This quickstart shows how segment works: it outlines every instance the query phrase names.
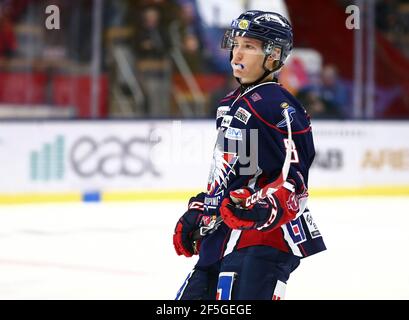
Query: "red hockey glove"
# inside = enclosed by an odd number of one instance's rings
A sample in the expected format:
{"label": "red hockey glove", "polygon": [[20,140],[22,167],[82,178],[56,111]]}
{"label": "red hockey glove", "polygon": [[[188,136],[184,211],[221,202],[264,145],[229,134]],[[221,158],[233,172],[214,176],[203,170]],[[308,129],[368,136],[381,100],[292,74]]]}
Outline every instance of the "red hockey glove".
{"label": "red hockey glove", "polygon": [[178,255],[183,255],[187,257],[191,257],[193,255],[198,253],[200,249],[200,240],[194,242],[192,238],[193,232],[199,229],[203,215],[203,205],[204,197],[205,193],[199,193],[196,197],[192,197],[189,202],[188,210],[185,212],[176,225],[173,237],[173,242],[175,250]]}
{"label": "red hockey glove", "polygon": [[274,229],[277,227],[294,219],[298,210],[298,201],[294,193],[283,187],[265,199],[257,202],[252,206],[248,208],[244,208],[245,199],[254,194],[253,190],[245,186],[244,188],[233,191],[223,200],[220,208],[220,212],[223,220],[230,228],[243,230],[252,229],[256,229],[265,231]]}

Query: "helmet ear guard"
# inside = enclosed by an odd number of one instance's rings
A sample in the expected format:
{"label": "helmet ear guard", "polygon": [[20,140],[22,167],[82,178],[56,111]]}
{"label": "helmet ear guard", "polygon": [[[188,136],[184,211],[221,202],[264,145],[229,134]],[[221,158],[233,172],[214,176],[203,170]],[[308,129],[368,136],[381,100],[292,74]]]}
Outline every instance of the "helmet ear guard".
{"label": "helmet ear guard", "polygon": [[263,50],[266,56],[267,55],[272,55],[273,51],[274,51],[275,45],[272,41],[267,41],[269,42],[264,42],[263,49]]}

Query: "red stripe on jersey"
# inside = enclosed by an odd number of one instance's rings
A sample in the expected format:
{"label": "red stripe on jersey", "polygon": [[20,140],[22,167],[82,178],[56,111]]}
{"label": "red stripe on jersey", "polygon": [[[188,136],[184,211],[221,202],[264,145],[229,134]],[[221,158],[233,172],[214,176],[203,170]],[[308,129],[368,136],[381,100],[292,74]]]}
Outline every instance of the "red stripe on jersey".
{"label": "red stripe on jersey", "polygon": [[237,249],[246,248],[244,247],[259,245],[264,245],[272,247],[285,252],[290,252],[290,251],[286,242],[281,228],[278,228],[271,231],[265,232],[257,230],[243,230],[240,238],[238,242]]}
{"label": "red stripe on jersey", "polygon": [[306,249],[304,249],[302,244],[298,244],[298,246],[303,255],[303,256],[307,256],[307,254],[305,250]]}
{"label": "red stripe on jersey", "polygon": [[236,96],[231,96],[224,98],[221,100],[220,101],[220,102],[224,102],[230,100],[230,99],[234,99],[238,97],[238,95],[234,95]]}
{"label": "red stripe on jersey", "polygon": [[[249,101],[244,97],[243,98],[244,100],[248,105],[254,115],[258,118],[264,123],[268,126],[280,132],[280,133],[287,134],[287,132],[268,122],[258,114]],[[308,128],[298,131],[292,132],[292,134],[302,134],[311,131],[311,127],[308,127]]]}

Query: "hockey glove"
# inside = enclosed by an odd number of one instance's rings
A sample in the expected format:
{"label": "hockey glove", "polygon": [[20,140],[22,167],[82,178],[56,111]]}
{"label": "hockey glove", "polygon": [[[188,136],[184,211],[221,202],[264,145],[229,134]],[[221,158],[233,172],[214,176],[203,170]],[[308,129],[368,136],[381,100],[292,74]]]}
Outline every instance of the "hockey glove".
{"label": "hockey glove", "polygon": [[298,211],[298,201],[295,193],[282,186],[278,191],[263,200],[260,200],[248,208],[244,206],[245,200],[255,192],[247,187],[242,187],[244,188],[229,192],[231,194],[223,200],[220,208],[220,212],[224,222],[231,228],[243,230],[254,229],[265,231],[274,229],[286,223],[295,218]]}
{"label": "hockey glove", "polygon": [[178,255],[183,255],[187,257],[191,257],[193,255],[198,253],[200,249],[200,240],[194,242],[192,238],[193,232],[200,228],[203,215],[203,204],[205,193],[200,193],[196,196],[191,198],[189,201],[188,209],[179,220],[176,225],[173,237],[173,242],[175,250]]}

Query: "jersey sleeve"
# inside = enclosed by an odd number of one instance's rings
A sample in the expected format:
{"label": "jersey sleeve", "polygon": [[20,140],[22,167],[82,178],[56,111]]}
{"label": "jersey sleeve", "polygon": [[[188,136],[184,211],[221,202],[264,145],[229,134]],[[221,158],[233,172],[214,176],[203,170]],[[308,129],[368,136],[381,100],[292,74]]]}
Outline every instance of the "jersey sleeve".
{"label": "jersey sleeve", "polygon": [[[286,96],[283,94],[279,94],[267,99],[254,102],[250,99],[244,99],[251,114],[252,120],[250,126],[258,129],[258,164],[263,173],[264,181],[260,181],[260,187],[275,180],[280,174],[282,170],[286,154],[288,148],[291,153],[291,163],[288,178],[294,185],[297,193],[305,192],[308,185],[308,172],[315,155],[315,150],[313,141],[311,125],[308,116],[305,111],[295,99],[290,96]],[[288,138],[288,131],[284,113],[285,108],[289,114],[292,136],[291,142]]]}
{"label": "jersey sleeve", "polygon": [[[291,151],[291,162],[286,184],[282,187],[269,199],[271,210],[271,216],[263,227],[263,231],[273,230],[295,218],[304,211],[308,195],[308,172],[315,154],[310,122],[305,111],[296,101],[282,95],[280,96],[255,102],[248,98],[242,100],[246,103],[241,107],[249,113],[244,112],[248,120],[246,126],[249,131],[253,130],[257,133],[250,136],[247,148],[257,155],[257,159],[251,159],[257,163],[257,172],[255,177],[249,180],[249,186],[257,191],[278,178],[282,171],[287,149]],[[289,112],[292,134],[292,140],[288,139],[288,131],[284,115],[284,108]]]}

